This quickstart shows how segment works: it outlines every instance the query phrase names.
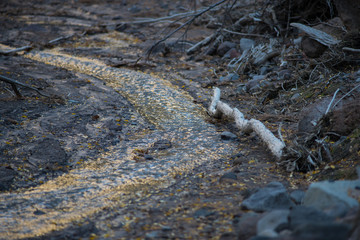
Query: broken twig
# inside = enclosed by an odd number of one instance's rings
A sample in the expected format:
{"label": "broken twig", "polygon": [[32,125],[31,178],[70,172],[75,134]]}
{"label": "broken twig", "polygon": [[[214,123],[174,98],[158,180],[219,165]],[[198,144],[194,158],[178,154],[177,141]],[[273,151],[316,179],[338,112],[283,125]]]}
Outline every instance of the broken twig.
{"label": "broken twig", "polygon": [[30,89],[35,91],[42,96],[49,97],[49,96],[40,92],[39,89],[35,88],[30,86],[17,81],[7,77],[0,75],[0,80],[4,81],[5,82],[11,84],[12,87],[14,91],[19,98],[22,98],[22,96],[18,90],[16,86],[17,85]]}
{"label": "broken twig", "polygon": [[148,49],[146,54],[148,58],[149,57],[153,50],[161,43],[165,41],[174,34],[186,26],[191,24],[194,20],[206,12],[227,1],[228,0],[222,0],[212,5],[197,13],[190,19],[180,26],[173,31],[171,32],[162,39],[158,41]]}

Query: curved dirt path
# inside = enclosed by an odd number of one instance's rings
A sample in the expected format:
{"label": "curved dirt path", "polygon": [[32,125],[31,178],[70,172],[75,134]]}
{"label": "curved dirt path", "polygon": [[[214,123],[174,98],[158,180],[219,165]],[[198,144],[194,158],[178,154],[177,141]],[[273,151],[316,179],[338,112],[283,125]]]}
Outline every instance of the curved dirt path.
{"label": "curved dirt path", "polygon": [[[134,195],[124,196],[129,192],[143,192],[153,188],[164,188],[174,183],[173,177],[179,174],[185,174],[200,166],[211,165],[213,161],[230,155],[236,148],[235,142],[222,141],[214,126],[205,121],[206,113],[202,107],[193,103],[192,98],[166,80],[153,77],[139,72],[123,69],[111,68],[100,62],[92,59],[75,57],[62,53],[58,50],[28,53],[23,56],[37,61],[67,69],[78,73],[87,74],[100,79],[124,96],[132,103],[143,118],[156,126],[156,130],[150,131],[145,130],[140,132],[129,142],[121,142],[109,149],[111,151],[98,155],[95,161],[88,162],[66,174],[32,189],[13,193],[4,193],[0,195],[0,203],[2,211],[0,215],[0,238],[13,239],[34,237],[48,234],[52,231],[63,229],[70,226],[73,222],[88,218],[106,208],[117,206],[121,206],[132,199]],[[155,142],[163,139],[170,140],[172,147],[164,150],[151,152],[153,160],[138,162],[134,161],[134,154],[151,150]]]}

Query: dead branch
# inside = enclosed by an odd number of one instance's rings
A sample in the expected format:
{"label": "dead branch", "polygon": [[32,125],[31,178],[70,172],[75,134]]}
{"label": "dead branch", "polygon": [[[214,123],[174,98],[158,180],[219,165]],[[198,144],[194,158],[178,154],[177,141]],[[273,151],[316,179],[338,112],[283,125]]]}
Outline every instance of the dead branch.
{"label": "dead branch", "polygon": [[265,38],[269,38],[268,36],[257,34],[253,34],[245,33],[235,32],[227,29],[223,29],[223,31],[233,34],[243,36],[259,37]]}
{"label": "dead branch", "polygon": [[0,54],[7,55],[22,51],[28,51],[32,49],[34,47],[30,46],[22,46],[24,47],[14,48],[16,49],[4,50],[0,50]]}
{"label": "dead branch", "polygon": [[7,77],[0,75],[0,80],[5,82],[11,84],[12,87],[17,96],[17,97],[22,98],[22,96],[18,90],[16,86],[17,85],[30,89],[35,91],[42,96],[49,97],[49,96],[40,92],[39,89],[35,88],[30,86],[17,81]]}
{"label": "dead branch", "polygon": [[351,52],[360,53],[360,49],[356,49],[348,47],[343,47],[342,50],[345,51]]}
{"label": "dead branch", "polygon": [[274,135],[261,121],[254,119],[247,120],[241,112],[236,108],[232,109],[229,105],[220,101],[220,89],[215,87],[214,91],[214,95],[211,103],[209,109],[209,115],[216,117],[220,117],[223,115],[234,119],[237,127],[243,132],[248,133],[253,131],[265,142],[269,149],[272,153],[277,159],[281,159],[285,147],[285,143],[274,136]]}
{"label": "dead branch", "polygon": [[197,13],[190,19],[180,26],[173,31],[166,35],[165,37],[158,41],[149,48],[146,53],[148,59],[154,49],[161,43],[165,41],[169,38],[174,34],[186,26],[190,25],[194,20],[206,12],[218,6],[227,1],[228,0],[222,0],[212,5]]}
{"label": "dead branch", "polygon": [[216,37],[217,33],[215,33],[207,37],[199,42],[195,44],[190,48],[186,50],[186,54],[190,55],[191,54],[192,54],[198,50],[202,47],[208,44]]}
{"label": "dead branch", "polygon": [[341,42],[341,41],[336,39],[332,36],[324,32],[308,26],[298,23],[291,23],[290,25],[299,29],[307,34],[313,39],[326,46],[330,47],[333,45],[335,45]]}

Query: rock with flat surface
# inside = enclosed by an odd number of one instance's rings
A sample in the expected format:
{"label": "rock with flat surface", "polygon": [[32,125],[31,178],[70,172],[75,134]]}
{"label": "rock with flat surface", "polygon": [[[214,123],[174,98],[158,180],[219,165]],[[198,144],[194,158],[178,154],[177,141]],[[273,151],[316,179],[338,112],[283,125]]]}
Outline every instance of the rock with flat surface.
{"label": "rock with flat surface", "polygon": [[274,237],[278,236],[278,232],[282,231],[288,227],[288,219],[289,213],[290,211],[286,209],[287,210],[274,210],[268,213],[262,218],[258,221],[257,226],[257,235],[260,236],[270,236],[269,234],[270,233],[274,234],[272,235],[271,236]]}
{"label": "rock with flat surface", "polygon": [[347,240],[350,234],[350,230],[351,230],[350,226],[346,225],[347,224],[331,223],[325,223],[319,222],[317,223],[312,223],[300,225],[292,234],[294,240],[302,240],[306,239],[317,240]]}
{"label": "rock with flat surface", "polygon": [[245,209],[261,212],[266,211],[278,209],[287,209],[294,205],[290,199],[285,187],[279,182],[270,182],[266,187],[259,190],[243,201],[242,206]]}
{"label": "rock with flat surface", "polygon": [[304,206],[296,206],[290,210],[289,217],[289,221],[290,227],[291,229],[295,229],[299,226],[304,224],[308,224],[320,222],[325,223],[330,223],[334,221],[334,218],[331,217],[323,212],[319,210],[314,207]]}
{"label": "rock with flat surface", "polygon": [[240,41],[240,47],[241,51],[249,50],[250,49],[254,46],[255,46],[255,42],[253,40],[246,38],[241,38]]}
{"label": "rock with flat surface", "polygon": [[312,183],[306,193],[303,201],[304,205],[309,206],[313,206],[319,209],[325,210],[333,207],[338,204],[342,204],[350,209],[351,208],[358,208],[359,206],[358,201],[350,196],[351,194],[355,195],[359,194],[360,190],[360,180],[356,180],[352,181],[348,180],[338,181],[333,182],[325,181]]}

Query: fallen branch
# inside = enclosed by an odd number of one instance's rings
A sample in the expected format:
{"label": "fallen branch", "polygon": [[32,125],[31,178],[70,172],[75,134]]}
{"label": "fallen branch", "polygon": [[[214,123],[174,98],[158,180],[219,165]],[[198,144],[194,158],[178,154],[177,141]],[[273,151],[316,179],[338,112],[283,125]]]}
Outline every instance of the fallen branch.
{"label": "fallen branch", "polygon": [[4,50],[0,50],[0,54],[7,55],[22,51],[27,51],[32,49],[34,47],[30,46],[22,46],[24,47],[14,48],[16,49]]}
{"label": "fallen branch", "polygon": [[35,91],[42,96],[49,97],[49,96],[40,92],[39,89],[35,88],[30,86],[17,81],[4,76],[0,75],[0,80],[4,81],[5,82],[11,84],[12,87],[17,96],[17,97],[22,98],[22,96],[18,90],[16,86],[17,85],[30,89]]}
{"label": "fallen branch", "polygon": [[223,31],[236,35],[245,36],[256,37],[269,38],[268,36],[257,34],[243,33],[232,31],[227,29],[223,29]]}
{"label": "fallen branch", "polygon": [[197,13],[190,19],[180,26],[173,31],[168,34],[162,39],[158,41],[148,49],[146,54],[148,58],[149,57],[153,50],[161,43],[165,41],[169,38],[174,34],[186,26],[191,24],[194,20],[206,12],[227,1],[228,0],[222,0],[212,5]]}
{"label": "fallen branch", "polygon": [[186,50],[186,54],[190,55],[191,54],[192,54],[198,50],[202,47],[208,44],[216,37],[217,33],[213,34],[209,36],[197,43],[193,45],[193,46]]}
{"label": "fallen branch", "polygon": [[261,121],[254,119],[247,120],[241,112],[236,108],[232,108],[228,105],[220,101],[220,89],[215,87],[214,91],[214,95],[211,103],[209,109],[209,114],[214,117],[218,118],[224,115],[235,120],[236,125],[242,132],[249,133],[253,131],[257,133],[262,140],[266,143],[269,149],[272,153],[277,159],[281,159],[285,146],[284,142],[275,137],[274,135]]}
{"label": "fallen branch", "polygon": [[308,26],[298,23],[291,23],[290,25],[299,29],[307,34],[313,39],[326,46],[330,47],[333,45],[335,45],[341,42],[341,41],[336,39],[332,36],[324,32]]}
{"label": "fallen branch", "polygon": [[342,47],[343,51],[353,52],[358,53],[360,53],[360,49],[356,49],[348,47],[343,47],[343,49]]}

